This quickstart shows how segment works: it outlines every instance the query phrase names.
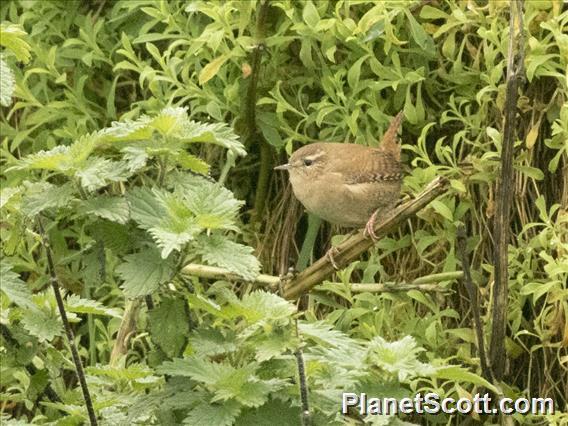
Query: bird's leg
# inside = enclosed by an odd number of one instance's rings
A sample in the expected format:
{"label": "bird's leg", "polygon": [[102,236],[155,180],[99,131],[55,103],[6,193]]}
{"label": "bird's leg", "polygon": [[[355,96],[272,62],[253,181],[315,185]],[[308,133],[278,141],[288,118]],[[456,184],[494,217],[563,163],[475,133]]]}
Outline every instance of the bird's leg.
{"label": "bird's leg", "polygon": [[336,262],[335,261],[334,256],[339,254],[340,253],[336,246],[333,246],[326,252],[325,257],[327,257],[328,258],[331,264],[335,270],[339,270],[340,269]]}
{"label": "bird's leg", "polygon": [[365,226],[363,234],[366,238],[367,236],[375,243],[379,240],[374,230],[375,223],[378,211],[377,209],[371,216]]}

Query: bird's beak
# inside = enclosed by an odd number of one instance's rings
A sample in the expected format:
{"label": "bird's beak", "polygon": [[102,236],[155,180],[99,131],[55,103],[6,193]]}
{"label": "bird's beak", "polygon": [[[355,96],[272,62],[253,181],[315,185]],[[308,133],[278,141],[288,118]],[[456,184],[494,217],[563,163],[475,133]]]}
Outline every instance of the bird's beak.
{"label": "bird's beak", "polygon": [[291,168],[292,166],[292,165],[288,163],[286,164],[285,164],[274,167],[274,170],[287,170]]}

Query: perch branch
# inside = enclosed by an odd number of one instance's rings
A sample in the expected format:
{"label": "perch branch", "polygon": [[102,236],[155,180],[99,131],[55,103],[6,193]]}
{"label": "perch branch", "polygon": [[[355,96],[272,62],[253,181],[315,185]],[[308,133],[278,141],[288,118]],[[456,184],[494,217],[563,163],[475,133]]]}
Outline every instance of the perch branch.
{"label": "perch branch", "polygon": [[[439,176],[427,186],[424,191],[415,198],[397,207],[381,222],[376,225],[374,229],[377,236],[380,237],[400,225],[410,217],[420,210],[445,191],[448,185],[447,179]],[[289,281],[284,288],[283,295],[286,299],[295,299],[315,286],[333,274],[335,270],[329,258],[326,256],[318,260],[312,265]],[[362,230],[352,232],[351,236],[337,247],[338,254],[334,254],[334,260],[338,267],[344,266],[358,258],[364,252],[373,246],[373,241],[364,236]]]}
{"label": "perch branch", "polygon": [[510,1],[510,25],[504,113],[505,117],[503,141],[502,145],[500,174],[497,186],[496,209],[494,223],[494,266],[495,276],[492,303],[492,329],[490,351],[490,363],[496,380],[502,380],[505,371],[506,359],[505,345],[507,320],[508,282],[508,250],[510,219],[510,212],[514,188],[513,165],[513,154],[516,130],[516,122],[518,91],[519,80],[522,76],[522,69],[524,58],[521,35],[523,23],[522,14],[523,5],[521,0]]}
{"label": "perch branch", "polygon": [[463,282],[469,295],[473,316],[474,329],[476,334],[482,372],[484,376],[489,382],[493,382],[493,375],[491,370],[489,367],[485,348],[485,344],[478,300],[478,291],[476,286],[474,286],[470,271],[469,259],[467,255],[466,238],[466,232],[465,227],[462,225],[457,228],[457,253],[462,265],[463,273]]}
{"label": "perch branch", "polygon": [[[420,277],[409,283],[355,283],[350,285],[352,293],[371,292],[379,293],[388,292],[396,292],[413,290],[417,290],[427,292],[446,292],[444,288],[439,287],[436,283],[449,280],[454,280],[463,278],[463,272],[459,271],[441,273]],[[195,276],[202,278],[217,280],[238,281],[244,281],[243,278],[223,268],[216,267],[198,264],[187,264],[181,271],[183,274]],[[280,277],[263,274],[259,274],[252,283],[261,287],[266,287],[273,291],[277,290],[281,282]],[[339,282],[330,282],[326,285],[333,286],[344,286],[344,284]]]}
{"label": "perch branch", "polygon": [[44,229],[40,218],[38,216],[38,226],[46,254],[48,270],[50,281],[55,297],[57,305],[67,338],[73,360],[85,403],[91,425],[95,426],[98,424],[93,405],[85,377],[83,366],[75,343],[73,331],[68,320],[56,273],[50,244]]}

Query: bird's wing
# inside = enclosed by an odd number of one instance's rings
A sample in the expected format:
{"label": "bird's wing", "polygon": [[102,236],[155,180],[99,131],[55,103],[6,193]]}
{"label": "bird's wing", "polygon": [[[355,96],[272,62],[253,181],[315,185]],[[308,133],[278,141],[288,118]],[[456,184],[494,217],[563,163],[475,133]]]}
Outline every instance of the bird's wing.
{"label": "bird's wing", "polygon": [[358,155],[355,163],[339,161],[334,164],[333,171],[338,174],[342,175],[345,183],[351,185],[357,184],[401,180],[402,176],[400,163],[393,154],[376,149],[370,149],[363,155]]}

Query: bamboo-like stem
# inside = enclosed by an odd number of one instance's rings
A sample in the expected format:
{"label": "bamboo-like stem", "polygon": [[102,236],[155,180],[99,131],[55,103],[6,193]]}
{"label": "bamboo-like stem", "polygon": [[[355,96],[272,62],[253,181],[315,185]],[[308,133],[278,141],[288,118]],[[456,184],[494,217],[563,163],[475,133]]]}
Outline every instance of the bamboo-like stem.
{"label": "bamboo-like stem", "polygon": [[[439,177],[434,180],[415,198],[397,207],[381,222],[375,225],[375,234],[379,237],[383,236],[388,232],[399,226],[410,217],[423,208],[438,196],[445,192],[448,186],[448,179]],[[308,268],[289,281],[283,291],[283,296],[288,299],[295,299],[304,293],[309,291],[315,286],[333,274],[335,270],[329,257],[325,255]],[[364,235],[362,230],[352,232],[351,236],[337,247],[337,252],[334,256],[335,264],[339,267],[344,266],[358,258],[361,254],[370,248],[375,243]]]}
{"label": "bamboo-like stem", "polygon": [[[355,293],[368,292],[382,293],[383,292],[397,292],[413,290],[417,290],[427,292],[445,292],[447,290],[435,284],[444,281],[455,280],[463,278],[463,271],[455,271],[428,275],[418,278],[409,283],[356,283],[350,284],[351,291]],[[181,270],[182,274],[190,275],[208,279],[234,281],[244,281],[243,278],[223,268],[216,267],[198,264],[188,264]],[[275,292],[281,283],[281,277],[264,274],[260,274],[251,282],[260,287],[265,287]],[[328,282],[327,285],[332,286],[342,287],[345,285],[340,282]]]}
{"label": "bamboo-like stem", "polygon": [[79,381],[91,425],[95,426],[98,424],[84,372],[83,366],[75,343],[73,331],[69,323],[65,309],[64,304],[55,270],[55,266],[49,241],[42,224],[41,220],[38,216],[38,226],[46,254],[49,275],[51,284],[55,297],[60,316],[61,317],[75,367],[75,371]]}
{"label": "bamboo-like stem", "polygon": [[505,117],[501,158],[501,166],[500,175],[497,186],[496,207],[493,235],[495,243],[494,250],[494,266],[495,276],[492,303],[492,329],[490,349],[490,363],[496,380],[501,380],[505,372],[506,360],[505,344],[507,323],[508,287],[508,252],[511,204],[514,186],[513,165],[513,154],[516,131],[516,124],[518,89],[524,58],[521,36],[523,23],[523,7],[522,0],[511,0],[510,5],[510,25],[504,113]]}
{"label": "bamboo-like stem", "polygon": [[462,225],[457,228],[457,253],[462,265],[463,273],[463,282],[469,295],[472,311],[474,328],[476,335],[481,367],[484,377],[490,382],[494,382],[493,374],[489,365],[485,348],[485,344],[478,299],[478,288],[474,286],[470,271],[469,259],[467,255],[466,238],[466,228]]}

